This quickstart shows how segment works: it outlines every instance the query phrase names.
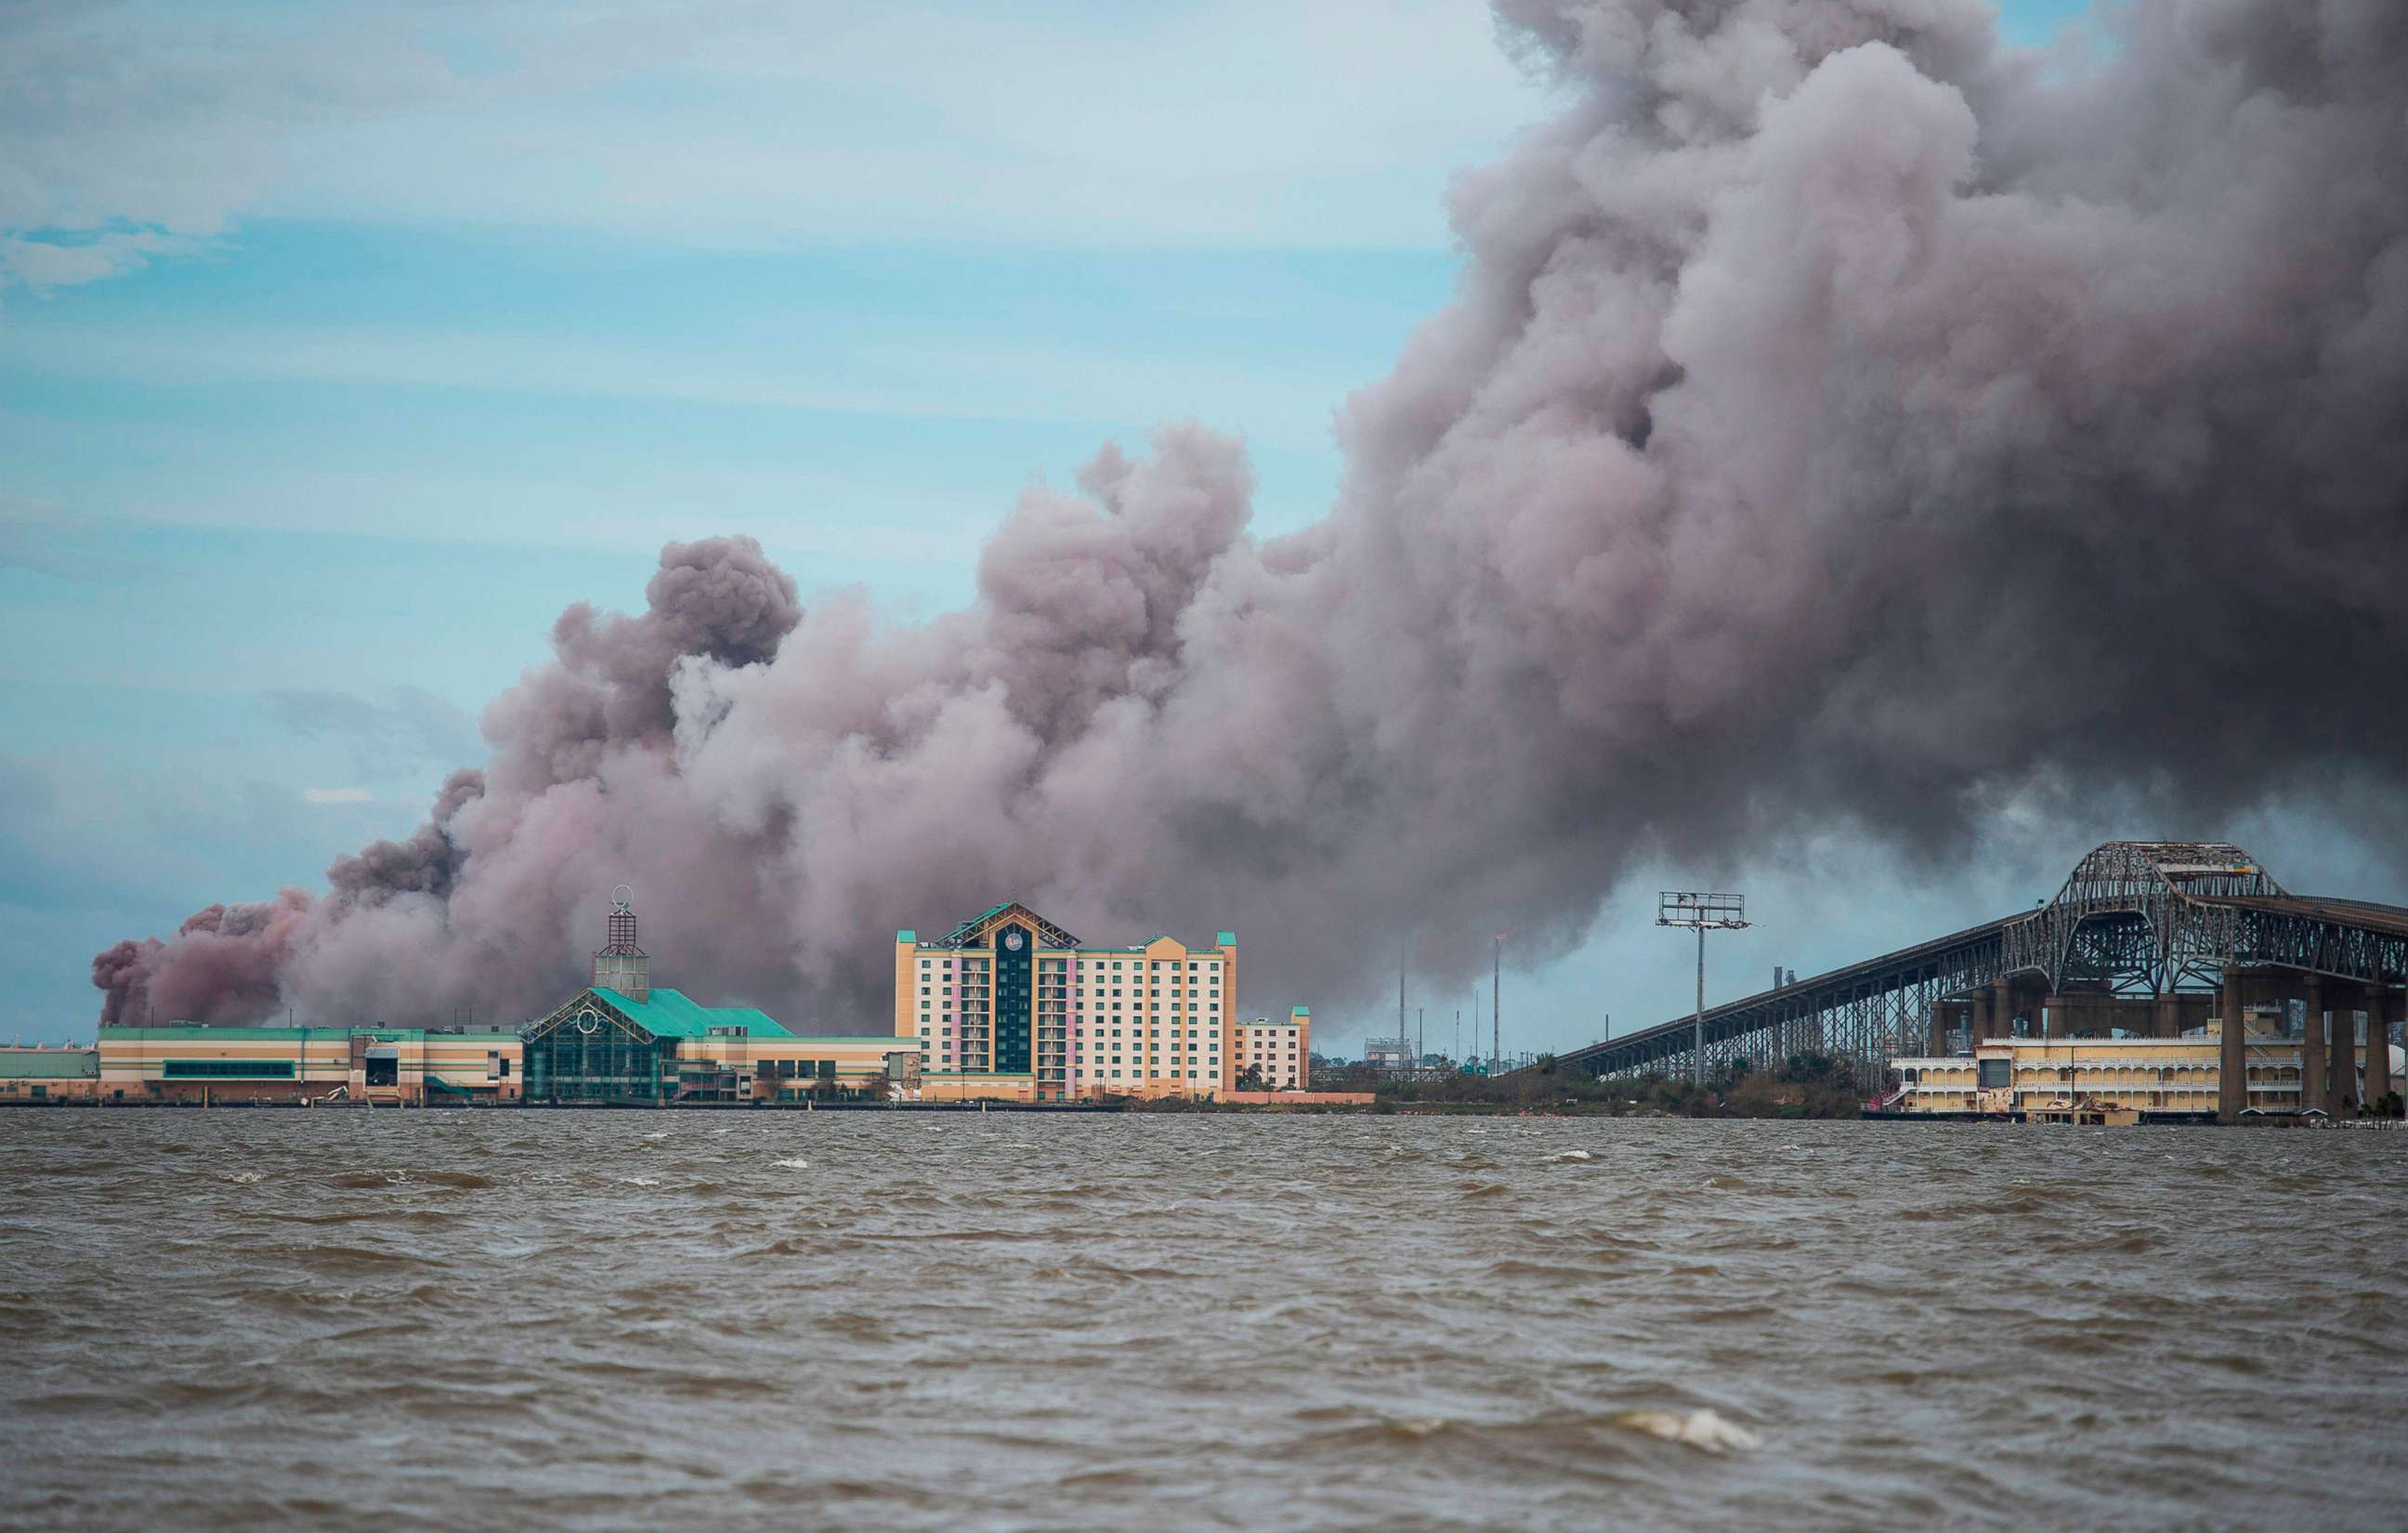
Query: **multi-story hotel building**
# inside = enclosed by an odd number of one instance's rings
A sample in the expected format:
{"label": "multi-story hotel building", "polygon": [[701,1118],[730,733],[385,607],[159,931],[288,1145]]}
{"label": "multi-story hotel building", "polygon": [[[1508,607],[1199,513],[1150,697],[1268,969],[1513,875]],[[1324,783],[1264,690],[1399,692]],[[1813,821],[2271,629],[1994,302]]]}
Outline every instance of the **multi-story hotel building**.
{"label": "multi-story hotel building", "polygon": [[1260,1090],[1310,1090],[1310,1014],[1307,1007],[1296,1006],[1286,1019],[1256,1018],[1237,1024],[1234,1042],[1233,1079],[1243,1080],[1250,1067],[1259,1070]]}
{"label": "multi-story hotel building", "polygon": [[1167,935],[1132,947],[1092,947],[1018,903],[1006,903],[963,923],[935,941],[922,942],[912,929],[897,931],[896,946],[895,1033],[918,1042],[924,1059],[924,1096],[1054,1101],[1101,1095],[1205,1096],[1228,1090],[1235,1072],[1236,937],[1223,930],[1210,948],[1192,948]]}

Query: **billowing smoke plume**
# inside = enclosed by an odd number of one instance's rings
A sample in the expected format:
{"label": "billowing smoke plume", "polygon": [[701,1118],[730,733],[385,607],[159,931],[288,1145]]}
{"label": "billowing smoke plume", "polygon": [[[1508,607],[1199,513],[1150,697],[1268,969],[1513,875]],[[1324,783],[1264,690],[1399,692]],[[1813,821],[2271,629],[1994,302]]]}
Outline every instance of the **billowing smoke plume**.
{"label": "billowing smoke plume", "polygon": [[1502,0],[1502,36],[1566,84],[1572,105],[1453,193],[1467,264],[1458,296],[1342,416],[1350,472],[1330,518],[1293,538],[1249,537],[1250,471],[1234,441],[1177,425],[1135,461],[1106,449],[1070,491],[1030,491],[982,553],[973,608],[919,627],[882,625],[856,597],[799,609],[794,585],[742,537],[669,548],[639,618],[571,610],[553,630],[558,655],[486,710],[490,765],[452,779],[420,833],[338,863],[325,895],[207,910],[170,943],[122,944],[95,963],[109,1018],[252,1016],[284,1001],[322,1018],[523,1014],[565,993],[612,883],[634,882],[663,979],[833,1026],[882,1023],[890,937],[1019,896],[1096,940],[1240,928],[1251,996],[1331,999],[1423,922],[1426,963],[1460,969],[1499,924],[1569,942],[1637,851],[1713,854],[1785,828],[1843,824],[1922,849],[1962,843],[1996,803],[2054,784],[2140,795],[2172,826],[2206,827],[2314,774],[2396,786],[2408,759],[2408,7],[2388,0],[2140,0],[2100,58],[2045,58],[2000,48],[1974,0]]}

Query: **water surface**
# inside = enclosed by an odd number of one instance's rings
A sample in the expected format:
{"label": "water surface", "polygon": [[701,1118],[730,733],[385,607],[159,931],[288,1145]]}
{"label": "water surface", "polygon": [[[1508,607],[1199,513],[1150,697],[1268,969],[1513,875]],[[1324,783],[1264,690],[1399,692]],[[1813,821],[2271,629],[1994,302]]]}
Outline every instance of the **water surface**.
{"label": "water surface", "polygon": [[[2399,1527],[2407,1461],[2407,1134],[1574,1120],[500,1111],[336,1112],[50,1110],[0,1111],[0,1423],[7,1430],[6,1526],[47,1528],[1343,1529]],[[1655,1435],[1691,1423],[1706,1446]]]}

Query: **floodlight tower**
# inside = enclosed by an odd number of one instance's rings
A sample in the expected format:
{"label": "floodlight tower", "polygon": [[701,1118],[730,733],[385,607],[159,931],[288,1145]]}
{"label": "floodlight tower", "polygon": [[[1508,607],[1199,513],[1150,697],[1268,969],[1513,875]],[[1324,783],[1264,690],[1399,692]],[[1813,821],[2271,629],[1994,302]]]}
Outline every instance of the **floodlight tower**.
{"label": "floodlight tower", "polygon": [[1693,1039],[1693,1083],[1703,1083],[1705,1042],[1702,1018],[1704,1007],[1704,938],[1709,929],[1742,929],[1751,924],[1743,916],[1743,895],[1735,893],[1660,892],[1657,925],[1695,928],[1698,939],[1697,1005]]}

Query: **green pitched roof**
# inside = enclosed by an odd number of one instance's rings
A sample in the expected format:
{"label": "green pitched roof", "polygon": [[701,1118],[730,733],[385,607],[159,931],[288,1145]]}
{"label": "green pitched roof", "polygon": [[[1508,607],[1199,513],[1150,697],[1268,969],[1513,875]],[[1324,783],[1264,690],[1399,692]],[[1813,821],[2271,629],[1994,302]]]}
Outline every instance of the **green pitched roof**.
{"label": "green pitched roof", "polygon": [[755,1037],[789,1037],[789,1030],[759,1010],[745,1008],[710,1008],[699,1005],[675,989],[657,987],[650,989],[648,1001],[638,1001],[611,988],[596,986],[594,991],[633,1022],[656,1037],[705,1038],[713,1026],[743,1026]]}

